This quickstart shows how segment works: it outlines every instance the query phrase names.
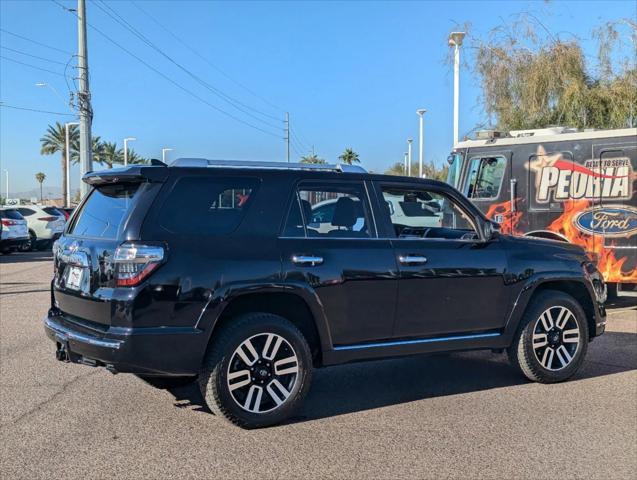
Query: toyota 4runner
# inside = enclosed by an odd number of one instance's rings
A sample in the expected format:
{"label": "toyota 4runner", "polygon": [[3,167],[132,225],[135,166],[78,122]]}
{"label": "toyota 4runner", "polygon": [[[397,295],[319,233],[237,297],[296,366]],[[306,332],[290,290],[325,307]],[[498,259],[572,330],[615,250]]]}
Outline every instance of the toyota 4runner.
{"label": "toyota 4runner", "polygon": [[59,360],[147,376],[169,378],[196,377],[211,412],[245,428],[276,424],[289,417],[307,395],[313,367],[415,354],[482,349],[507,352],[512,364],[531,380],[547,383],[564,381],[582,366],[589,341],[605,330],[605,286],[598,270],[579,247],[556,241],[506,236],[453,187],[436,181],[368,174],[361,167],[255,162],[242,163],[180,158],[169,167],[160,163],[89,173],[83,178],[92,188],[55,244],[51,307],[43,323]]}

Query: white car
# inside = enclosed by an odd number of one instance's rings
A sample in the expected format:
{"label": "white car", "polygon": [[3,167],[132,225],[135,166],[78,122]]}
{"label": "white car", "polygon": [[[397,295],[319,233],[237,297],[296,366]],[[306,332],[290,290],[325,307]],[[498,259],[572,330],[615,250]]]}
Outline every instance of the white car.
{"label": "white car", "polygon": [[43,248],[49,246],[61,235],[64,230],[66,222],[64,214],[53,207],[45,207],[37,205],[21,205],[16,208],[23,216],[27,220],[30,239],[29,245],[24,249],[34,249]]}
{"label": "white car", "polygon": [[27,222],[17,209],[13,208],[0,208],[0,215],[1,226],[0,239],[0,251],[4,254],[9,254],[29,243],[29,236]]}
{"label": "white car", "polygon": [[433,228],[438,228],[442,227],[442,223],[443,215],[441,207],[435,200],[425,201],[421,199],[407,199],[402,196],[388,194],[384,194],[384,199],[388,208],[393,223],[412,227],[423,226]]}

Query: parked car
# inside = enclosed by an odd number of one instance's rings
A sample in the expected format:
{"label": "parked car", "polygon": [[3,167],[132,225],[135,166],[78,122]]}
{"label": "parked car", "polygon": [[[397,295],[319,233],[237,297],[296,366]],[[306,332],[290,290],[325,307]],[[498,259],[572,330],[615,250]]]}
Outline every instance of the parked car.
{"label": "parked car", "polygon": [[65,207],[63,208],[58,208],[58,210],[62,212],[64,215],[67,221],[70,217],[75,209],[74,207],[67,208]]}
{"label": "parked car", "polygon": [[19,249],[24,245],[29,243],[29,238],[27,222],[21,214],[14,208],[0,208],[0,215],[1,226],[0,237],[0,251],[4,254],[9,254]]}
{"label": "parked car", "polygon": [[16,208],[23,216],[27,220],[30,240],[23,248],[25,250],[45,248],[51,246],[53,242],[61,235],[64,229],[66,221],[64,216],[60,211],[53,207],[44,207],[36,205],[25,205],[16,207]]}
{"label": "parked car", "polygon": [[[580,247],[563,242],[506,236],[455,188],[437,181],[369,174],[359,167],[256,162],[243,163],[181,158],[168,166],[137,166],[90,173],[83,178],[93,189],[55,246],[51,306],[44,320],[46,334],[55,343],[58,360],[167,379],[195,376],[208,406],[217,415],[245,428],[261,427],[284,421],[298,408],[309,388],[313,367],[407,355],[480,349],[506,351],[514,367],[534,382],[551,383],[568,379],[582,366],[589,342],[605,331],[605,285],[598,270]],[[435,227],[424,216],[421,224],[406,225],[386,205],[393,200],[439,206]],[[336,201],[329,221],[314,229],[314,207],[327,199]]]}

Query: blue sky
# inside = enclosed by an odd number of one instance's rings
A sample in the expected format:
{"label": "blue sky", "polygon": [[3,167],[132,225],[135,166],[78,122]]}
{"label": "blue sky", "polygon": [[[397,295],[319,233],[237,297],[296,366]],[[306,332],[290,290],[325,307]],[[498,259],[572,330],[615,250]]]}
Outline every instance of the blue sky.
{"label": "blue sky", "polygon": [[[110,1],[109,6],[172,58],[214,87],[250,107],[282,120],[255,115],[275,126],[266,125],[233,108],[107,16],[96,3],[88,0],[88,22],[184,87],[210,103],[246,121],[272,131],[283,126],[284,111],[290,111],[292,128],[303,145],[293,143],[300,154],[313,146],[319,156],[333,162],[346,146],[355,148],[366,168],[381,171],[402,158],[408,137],[418,138],[416,108],[426,107],[425,160],[444,161],[452,144],[452,69],[445,63],[447,35],[456,25],[471,21],[473,34],[480,36],[518,12],[533,12],[552,32],[569,32],[582,38],[588,54],[594,54],[591,30],[607,20],[637,16],[634,1],[566,2],[204,2],[139,0],[138,4],[213,64],[229,75],[233,82],[177,42],[129,1]],[[142,156],[160,158],[162,146],[175,148],[169,158],[196,156],[232,159],[285,160],[285,146],[281,129],[272,137],[227,117],[168,82],[89,28],[89,58],[94,112],[93,134],[120,144],[126,135],[139,138],[130,144]],[[70,120],[66,117],[0,108],[0,168],[10,170],[11,193],[36,188],[34,174],[40,170],[47,174],[45,185],[60,185],[59,156],[40,156],[39,139],[50,122]],[[3,29],[68,52],[76,51],[76,18],[51,1],[0,1],[0,24]],[[0,59],[0,101],[10,105],[62,112],[68,107],[50,89],[34,87],[37,82],[48,82],[63,96],[69,96],[64,77]],[[66,64],[70,56],[0,32],[1,55],[62,73],[65,66],[16,53],[9,48]],[[461,77],[460,134],[486,120],[479,103],[479,83],[465,69]],[[72,188],[79,186],[79,171],[73,168]],[[239,83],[266,99],[268,104],[235,83]],[[64,6],[73,7],[76,1],[59,0]],[[5,179],[3,171],[0,191],[5,195]]]}

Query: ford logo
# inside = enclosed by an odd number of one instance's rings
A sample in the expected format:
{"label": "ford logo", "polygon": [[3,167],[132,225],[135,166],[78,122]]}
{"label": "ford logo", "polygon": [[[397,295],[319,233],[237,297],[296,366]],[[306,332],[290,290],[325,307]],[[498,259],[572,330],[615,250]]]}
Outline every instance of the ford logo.
{"label": "ford logo", "polygon": [[597,206],[584,210],[576,215],[573,221],[576,227],[581,231],[590,234],[600,234],[606,237],[629,237],[637,232],[637,209],[631,207],[615,206]]}

